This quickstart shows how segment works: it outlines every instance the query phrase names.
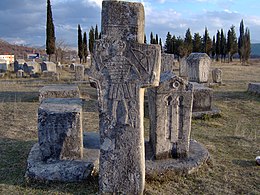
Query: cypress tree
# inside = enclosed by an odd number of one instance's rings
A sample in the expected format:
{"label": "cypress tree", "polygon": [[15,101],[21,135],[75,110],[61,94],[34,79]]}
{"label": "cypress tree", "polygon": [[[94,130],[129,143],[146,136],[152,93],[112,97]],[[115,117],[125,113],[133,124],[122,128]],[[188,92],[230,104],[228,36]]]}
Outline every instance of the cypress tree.
{"label": "cypress tree", "polygon": [[220,47],[221,61],[224,61],[225,63],[226,53],[226,37],[225,37],[223,29],[221,29],[220,42]]}
{"label": "cypress tree", "polygon": [[200,37],[199,33],[195,33],[194,35],[193,42],[193,52],[201,52],[201,35]]}
{"label": "cypress tree", "polygon": [[80,59],[80,63],[81,63],[83,56],[83,48],[82,35],[82,31],[80,26],[78,23],[78,56]]}
{"label": "cypress tree", "polygon": [[240,25],[240,34],[238,44],[238,51],[240,59],[240,62],[242,62],[243,56],[244,50],[243,52],[244,48],[244,43],[245,45],[244,40],[245,35],[244,30],[244,25],[243,20],[241,20]]}
{"label": "cypress tree", "polygon": [[96,23],[95,32],[95,40],[99,39],[98,27]]}
{"label": "cypress tree", "polygon": [[213,36],[213,40],[211,54],[211,56],[214,60],[216,53],[216,43],[215,36]]}
{"label": "cypress tree", "polygon": [[93,53],[94,45],[95,34],[94,33],[94,29],[92,26],[89,32],[89,50],[92,54]]}
{"label": "cypress tree", "polygon": [[86,64],[87,60],[88,53],[87,40],[87,36],[86,32],[84,32],[83,39],[83,51],[84,61]]}
{"label": "cypress tree", "polygon": [[207,53],[209,56],[212,48],[212,42],[209,35],[207,28],[205,28],[205,32],[203,38],[203,52]]}
{"label": "cypress tree", "polygon": [[249,57],[250,59],[251,49],[251,43],[250,36],[250,32],[248,28],[246,28],[245,35],[245,43],[244,48],[245,46],[244,52],[245,50],[244,55],[244,61],[248,63]]}
{"label": "cypress tree", "polygon": [[147,44],[146,34],[144,34],[144,43]]}
{"label": "cypress tree", "polygon": [[151,31],[150,38],[150,44],[153,44],[154,42],[153,33]]}
{"label": "cypress tree", "polygon": [[186,32],[184,41],[184,45],[187,51],[187,55],[190,55],[188,54],[192,53],[193,47],[192,37],[191,32],[189,27]]}
{"label": "cypress tree", "polygon": [[47,15],[46,32],[46,52],[49,56],[49,62],[51,59],[51,55],[55,53],[55,32],[53,20],[52,16],[52,12],[51,7],[50,0],[47,0]]}
{"label": "cypress tree", "polygon": [[171,40],[171,53],[177,55],[178,51],[176,50],[178,50],[177,45],[177,40],[175,35],[174,34]]}
{"label": "cypress tree", "polygon": [[156,34],[156,38],[155,39],[154,44],[159,44],[159,41],[158,34]]}
{"label": "cypress tree", "polygon": [[161,45],[161,51],[163,49],[162,45],[162,41],[160,37],[159,42],[160,47]]}
{"label": "cypress tree", "polygon": [[170,32],[168,32],[166,38],[164,49],[165,49],[165,53],[172,53],[172,34],[171,36]]}
{"label": "cypress tree", "polygon": [[227,53],[229,57],[229,63],[230,61],[232,62],[234,54],[236,54],[238,50],[237,37],[236,39],[235,27],[233,24],[228,32],[227,43]]}
{"label": "cypress tree", "polygon": [[218,29],[216,37],[216,61],[219,61],[219,56],[221,51],[220,44],[221,46],[220,41],[220,33]]}

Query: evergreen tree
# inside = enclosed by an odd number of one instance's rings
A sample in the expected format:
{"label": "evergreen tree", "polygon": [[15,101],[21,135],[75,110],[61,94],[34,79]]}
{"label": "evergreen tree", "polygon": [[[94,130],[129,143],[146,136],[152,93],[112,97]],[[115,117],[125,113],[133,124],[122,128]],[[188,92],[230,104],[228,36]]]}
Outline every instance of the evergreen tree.
{"label": "evergreen tree", "polygon": [[98,27],[96,23],[95,32],[95,40],[99,39]]}
{"label": "evergreen tree", "polygon": [[147,44],[146,34],[144,34],[144,43]]}
{"label": "evergreen tree", "polygon": [[94,32],[94,28],[92,26],[89,32],[89,50],[92,54],[93,53],[94,45],[95,36]]}
{"label": "evergreen tree", "polygon": [[86,63],[87,62],[88,50],[87,40],[87,36],[86,32],[84,32],[83,39],[83,50],[84,62]]}
{"label": "evergreen tree", "polygon": [[245,35],[245,42],[244,49],[245,47],[244,52],[244,61],[248,63],[249,57],[250,59],[251,49],[251,43],[250,36],[250,32],[248,28],[246,28]]}
{"label": "evergreen tree", "polygon": [[227,53],[229,57],[229,61],[231,61],[232,62],[234,54],[236,54],[238,50],[237,37],[236,39],[235,27],[233,24],[228,32],[227,45]]}
{"label": "evergreen tree", "polygon": [[172,34],[171,36],[170,32],[168,32],[166,38],[164,49],[165,49],[165,53],[173,53],[172,48]]}
{"label": "evergreen tree", "polygon": [[101,39],[101,31],[99,34],[99,39]]}
{"label": "evergreen tree", "polygon": [[47,0],[47,15],[46,32],[46,52],[49,56],[49,62],[51,59],[51,55],[55,53],[55,32],[53,20],[52,15],[51,5],[50,0]]}
{"label": "evergreen tree", "polygon": [[190,28],[188,28],[185,35],[184,44],[185,47],[187,52],[187,57],[191,52],[192,54],[193,46],[193,42],[191,33]]}
{"label": "evergreen tree", "polygon": [[214,59],[216,54],[216,43],[215,36],[213,36],[213,41],[212,46],[211,55],[212,59]]}
{"label": "evergreen tree", "polygon": [[151,31],[150,38],[150,44],[153,44],[154,43],[154,39],[153,34]]}
{"label": "evergreen tree", "polygon": [[157,33],[156,36],[154,43],[155,42],[154,44],[159,44],[159,40],[158,35]]}
{"label": "evergreen tree", "polygon": [[184,44],[184,40],[180,37],[178,37],[176,41],[176,45],[175,43],[176,49],[176,53],[174,54],[178,55],[179,58],[184,58],[182,57],[187,56],[187,49]]}
{"label": "evergreen tree", "polygon": [[221,46],[220,37],[220,33],[218,29],[216,37],[216,50],[215,48],[216,52],[216,61],[219,61],[219,57],[221,53],[221,48],[220,44]]}
{"label": "evergreen tree", "polygon": [[174,34],[171,40],[171,53],[177,55],[178,51],[176,50],[178,50],[177,45],[177,40]]}
{"label": "evergreen tree", "polygon": [[223,29],[221,29],[220,42],[220,47],[221,61],[224,61],[225,63],[226,53],[226,39]]}
{"label": "evergreen tree", "polygon": [[210,57],[210,53],[212,48],[212,42],[209,35],[207,28],[205,28],[205,32],[203,38],[203,52],[208,54]]}
{"label": "evergreen tree", "polygon": [[161,47],[161,52],[163,50],[161,37],[159,40],[159,44]]}
{"label": "evergreen tree", "polygon": [[238,51],[240,59],[240,62],[242,62],[242,58],[244,57],[242,57],[244,52],[243,49],[244,51],[245,39],[244,41],[245,36],[244,29],[244,25],[243,20],[241,20],[240,25],[240,34],[238,42]]}
{"label": "evergreen tree", "polygon": [[78,23],[78,56],[80,59],[80,63],[81,63],[83,56],[83,48],[82,35],[82,31],[80,26]]}
{"label": "evergreen tree", "polygon": [[201,35],[200,37],[199,33],[195,33],[194,35],[193,42],[193,52],[201,52]]}

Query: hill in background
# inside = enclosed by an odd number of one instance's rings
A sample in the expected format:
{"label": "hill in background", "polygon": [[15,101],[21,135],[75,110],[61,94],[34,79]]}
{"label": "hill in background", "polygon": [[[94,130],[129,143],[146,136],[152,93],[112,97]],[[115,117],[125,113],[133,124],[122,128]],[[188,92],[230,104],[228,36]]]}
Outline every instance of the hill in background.
{"label": "hill in background", "polygon": [[259,59],[260,55],[260,43],[253,43],[255,44],[251,44],[251,56],[254,57],[258,57]]}

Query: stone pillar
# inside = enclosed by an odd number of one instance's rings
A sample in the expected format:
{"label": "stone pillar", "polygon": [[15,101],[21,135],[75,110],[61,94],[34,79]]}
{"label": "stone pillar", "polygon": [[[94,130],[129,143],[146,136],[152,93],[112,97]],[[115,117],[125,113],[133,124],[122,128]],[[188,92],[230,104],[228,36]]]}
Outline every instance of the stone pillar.
{"label": "stone pillar", "polygon": [[82,104],[81,99],[75,99],[53,98],[44,99],[39,108],[38,113],[38,140],[40,149],[42,156],[42,161],[55,160],[70,160],[81,159],[83,156],[82,114]]}
{"label": "stone pillar", "polygon": [[154,88],[148,89],[149,110],[150,122],[150,143],[153,149],[155,159],[163,159],[171,157],[175,158],[180,157],[187,157],[189,152],[190,138],[191,125],[192,111],[193,93],[193,89],[192,85],[183,79],[174,75],[174,74],[170,72],[166,72],[161,74],[160,85]]}
{"label": "stone pillar", "polygon": [[159,81],[161,58],[161,50],[159,45],[149,45],[143,44],[144,40],[144,6],[140,3],[132,3],[120,1],[103,1],[102,8],[102,40],[95,40],[92,64],[88,73],[90,79],[96,82],[99,97],[100,127],[100,141],[101,147],[100,151],[99,186],[100,193],[142,194],[144,189],[145,179],[145,163],[144,142],[143,115],[144,87],[157,86]]}
{"label": "stone pillar", "polygon": [[222,70],[217,68],[216,67],[213,71],[212,69],[212,77],[213,83],[217,83],[221,84],[222,82]]}
{"label": "stone pillar", "polygon": [[78,81],[83,81],[84,79],[84,73],[85,69],[84,65],[78,64],[76,65],[75,66],[75,80]]}

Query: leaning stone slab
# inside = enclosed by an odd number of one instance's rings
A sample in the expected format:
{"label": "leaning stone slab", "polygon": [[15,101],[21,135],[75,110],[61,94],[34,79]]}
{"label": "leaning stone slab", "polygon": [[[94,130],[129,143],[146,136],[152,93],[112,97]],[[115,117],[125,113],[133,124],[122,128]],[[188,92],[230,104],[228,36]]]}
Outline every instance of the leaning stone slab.
{"label": "leaning stone slab", "polygon": [[38,140],[40,149],[42,156],[42,161],[55,160],[71,160],[82,159],[83,155],[83,143],[82,120],[82,103],[81,99],[52,98],[48,98],[43,100],[38,110]]}
{"label": "leaning stone slab", "polygon": [[248,92],[254,93],[260,95],[260,83],[249,83],[248,86]]}
{"label": "leaning stone slab", "polygon": [[80,93],[79,89],[77,85],[49,85],[44,87],[39,90],[39,101],[41,102],[43,99],[48,98],[80,98]]}

